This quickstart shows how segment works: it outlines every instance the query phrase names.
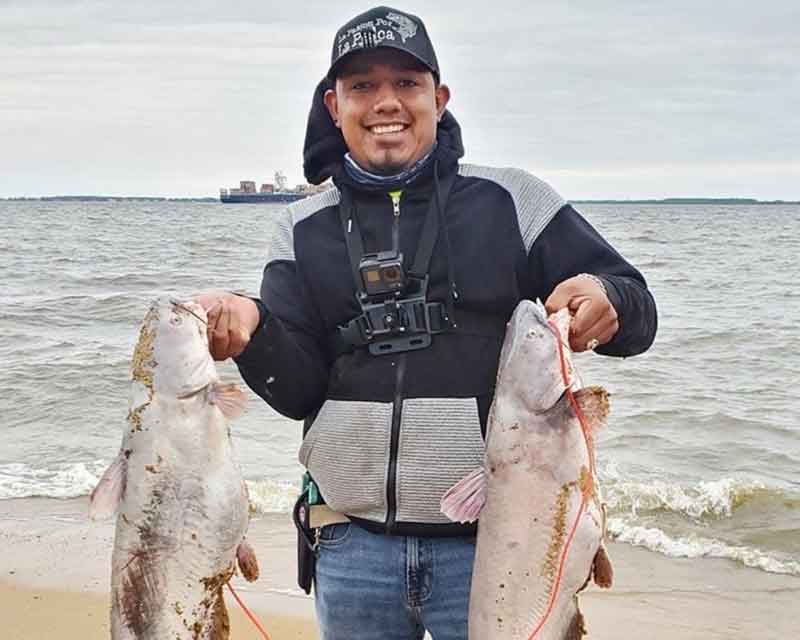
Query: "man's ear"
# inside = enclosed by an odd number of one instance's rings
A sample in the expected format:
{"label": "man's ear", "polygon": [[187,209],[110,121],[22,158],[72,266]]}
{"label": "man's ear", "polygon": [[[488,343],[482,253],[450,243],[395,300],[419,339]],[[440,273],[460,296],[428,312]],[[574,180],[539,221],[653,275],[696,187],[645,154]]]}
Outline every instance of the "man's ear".
{"label": "man's ear", "polygon": [[436,88],[435,93],[437,116],[437,120],[440,120],[445,110],[450,98],[450,91],[448,86],[444,84],[441,84]]}
{"label": "man's ear", "polygon": [[325,93],[323,99],[326,107],[335,125],[340,128],[338,113],[338,101],[335,90],[328,89]]}

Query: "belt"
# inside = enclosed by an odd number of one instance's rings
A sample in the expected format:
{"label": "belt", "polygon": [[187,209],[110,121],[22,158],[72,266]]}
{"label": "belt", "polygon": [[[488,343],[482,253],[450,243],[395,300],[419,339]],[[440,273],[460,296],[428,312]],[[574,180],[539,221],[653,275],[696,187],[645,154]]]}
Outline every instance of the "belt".
{"label": "belt", "polygon": [[309,511],[309,526],[313,529],[320,528],[328,525],[342,523],[350,522],[350,519],[345,515],[335,511],[325,504],[311,505]]}

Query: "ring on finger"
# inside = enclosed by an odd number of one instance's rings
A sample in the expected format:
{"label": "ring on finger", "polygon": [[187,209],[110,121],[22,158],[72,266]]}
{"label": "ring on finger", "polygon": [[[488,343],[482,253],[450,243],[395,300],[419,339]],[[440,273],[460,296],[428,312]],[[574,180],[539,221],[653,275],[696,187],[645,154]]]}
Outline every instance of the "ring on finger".
{"label": "ring on finger", "polygon": [[586,349],[589,350],[593,350],[600,345],[599,340],[595,338],[591,338],[586,344]]}

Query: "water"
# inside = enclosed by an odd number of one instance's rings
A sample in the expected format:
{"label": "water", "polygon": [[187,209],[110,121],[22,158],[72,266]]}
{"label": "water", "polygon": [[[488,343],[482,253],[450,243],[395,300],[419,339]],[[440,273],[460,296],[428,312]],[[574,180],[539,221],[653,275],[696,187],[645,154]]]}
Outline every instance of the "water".
{"label": "water", "polygon": [[[581,210],[627,258],[644,271],[660,307],[660,329],[655,346],[644,356],[622,360],[583,355],[576,361],[586,382],[605,385],[612,393],[612,419],[598,439],[598,462],[609,513],[609,528],[615,538],[669,555],[724,557],[768,571],[800,575],[800,429],[795,384],[800,378],[800,289],[795,281],[800,243],[800,206],[711,206],[581,205]],[[71,497],[86,495],[118,449],[126,412],[130,354],[148,301],[160,294],[184,294],[216,288],[258,292],[272,205],[226,206],[214,203],[68,203],[0,202],[0,283],[0,412],[3,437],[0,446],[0,500],[28,496]],[[259,512],[288,512],[302,470],[296,461],[301,425],[282,417],[253,395],[248,412],[233,425],[238,454]],[[236,380],[238,373],[231,364],[222,366],[223,377]]]}

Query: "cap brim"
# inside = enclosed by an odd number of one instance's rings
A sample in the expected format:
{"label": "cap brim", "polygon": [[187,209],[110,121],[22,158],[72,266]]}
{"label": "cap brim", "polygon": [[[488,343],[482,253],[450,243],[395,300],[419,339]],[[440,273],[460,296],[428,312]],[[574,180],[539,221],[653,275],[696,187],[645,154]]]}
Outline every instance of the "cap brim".
{"label": "cap brim", "polygon": [[428,62],[416,54],[399,44],[384,41],[375,46],[353,49],[339,57],[331,66],[327,73],[327,78],[334,82],[337,73],[346,60],[352,59],[354,55],[368,52],[383,48],[396,50],[416,60],[432,73],[438,81],[439,75],[438,71],[431,67]]}

